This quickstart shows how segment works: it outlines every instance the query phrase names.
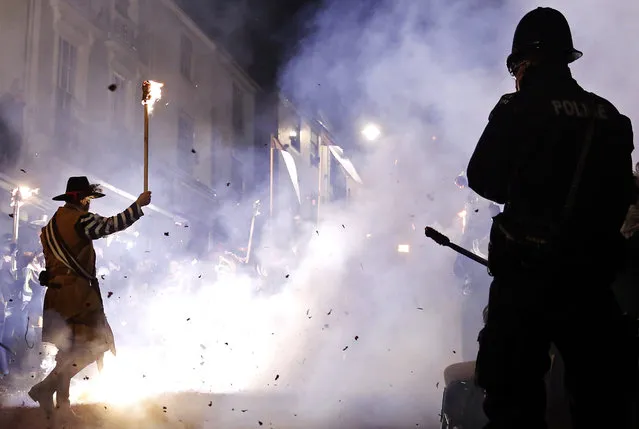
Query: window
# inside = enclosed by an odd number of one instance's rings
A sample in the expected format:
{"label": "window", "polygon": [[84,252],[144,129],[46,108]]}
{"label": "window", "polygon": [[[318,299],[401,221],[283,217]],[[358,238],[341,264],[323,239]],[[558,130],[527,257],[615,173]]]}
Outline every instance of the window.
{"label": "window", "polygon": [[231,174],[230,185],[229,185],[231,189],[234,193],[237,200],[240,200],[242,196],[244,187],[243,178],[243,165],[241,161],[234,155],[232,155]]}
{"label": "window", "polygon": [[59,93],[57,108],[64,110],[70,110],[72,100],[73,100],[74,87],[77,61],[77,48],[65,40],[61,38],[59,40],[58,65],[58,76],[57,83],[58,95]]}
{"label": "window", "polygon": [[233,129],[236,137],[243,137],[244,133],[244,112],[243,93],[241,89],[235,84],[233,84],[232,107],[232,115]]}
{"label": "window", "polygon": [[345,173],[342,167],[335,157],[331,155],[330,158],[330,180],[332,191],[332,200],[339,200],[343,199],[347,197],[347,182]]}
{"label": "window", "polygon": [[314,166],[319,164],[319,135],[311,127],[310,136],[310,164]]}
{"label": "window", "polygon": [[113,84],[116,85],[116,90],[111,93],[112,99],[112,105],[113,117],[114,121],[118,122],[124,116],[126,107],[126,84],[124,78],[117,74],[113,74]]}
{"label": "window", "polygon": [[57,83],[55,97],[56,111],[55,134],[59,141],[68,144],[71,137],[71,132],[72,104],[74,100],[74,95],[77,60],[77,48],[65,40],[60,37],[58,45],[58,58]]}
{"label": "window", "polygon": [[127,46],[132,47],[134,46],[134,41],[133,43],[134,36],[133,32],[128,23],[124,19],[120,18],[115,18],[113,23],[114,31],[114,37],[121,42]]}
{"label": "window", "polygon": [[219,131],[216,126],[217,122],[217,113],[215,108],[212,108],[210,113],[211,135],[211,177],[211,183],[216,184],[217,180],[217,166],[220,154],[219,154],[221,142],[220,135]]}
{"label": "window", "polygon": [[295,119],[294,125],[290,132],[289,131],[289,136],[290,146],[299,152],[301,152],[301,140],[300,136],[301,132],[301,118],[297,117]]}
{"label": "window", "polygon": [[128,17],[129,4],[129,0],[115,0],[115,7],[116,11],[124,17]]}
{"label": "window", "polygon": [[178,167],[186,172],[191,173],[193,169],[194,159],[192,152],[191,152],[194,147],[194,124],[193,119],[188,115],[182,112],[178,119]]}
{"label": "window", "polygon": [[180,71],[183,76],[189,80],[191,80],[192,76],[192,65],[193,47],[192,42],[187,36],[183,35],[181,39],[180,56]]}

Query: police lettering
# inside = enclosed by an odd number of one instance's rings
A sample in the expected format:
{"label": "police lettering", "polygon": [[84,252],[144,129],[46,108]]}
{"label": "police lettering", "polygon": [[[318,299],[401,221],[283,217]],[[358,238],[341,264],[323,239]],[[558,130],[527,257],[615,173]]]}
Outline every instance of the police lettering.
{"label": "police lettering", "polygon": [[[556,115],[562,115],[580,117],[592,117],[589,107],[586,103],[572,100],[551,100]],[[604,105],[598,104],[595,109],[594,115],[599,119],[608,119],[607,113]]]}

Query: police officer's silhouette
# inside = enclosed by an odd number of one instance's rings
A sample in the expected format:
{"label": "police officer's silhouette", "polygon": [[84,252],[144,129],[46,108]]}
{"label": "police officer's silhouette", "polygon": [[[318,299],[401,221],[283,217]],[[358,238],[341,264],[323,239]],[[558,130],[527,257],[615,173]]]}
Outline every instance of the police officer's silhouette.
{"label": "police officer's silhouette", "polygon": [[525,15],[517,26],[507,67],[516,80],[517,92],[504,95],[493,110],[467,169],[469,186],[480,195],[505,206],[503,212],[493,220],[488,263],[494,278],[491,286],[487,322],[481,333],[475,380],[486,391],[484,409],[489,421],[487,428],[546,428],[544,376],[549,368],[549,346],[555,343],[565,362],[566,384],[572,399],[573,424],[575,428],[627,428],[637,368],[636,340],[631,335],[610,287],[622,258],[623,242],[620,229],[629,206],[634,202],[632,168],[633,135],[630,121],[608,101],[582,89],[572,77],[568,64],[583,56],[573,45],[571,31],[564,16],[552,8],[538,8]]}

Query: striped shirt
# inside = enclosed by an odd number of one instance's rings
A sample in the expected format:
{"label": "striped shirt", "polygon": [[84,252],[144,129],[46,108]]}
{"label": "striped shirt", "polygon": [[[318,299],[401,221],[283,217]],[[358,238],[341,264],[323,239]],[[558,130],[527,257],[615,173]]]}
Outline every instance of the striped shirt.
{"label": "striped shirt", "polygon": [[136,202],[120,213],[111,217],[103,217],[97,214],[91,213],[86,213],[79,218],[76,226],[76,230],[80,235],[92,240],[96,240],[117,232],[121,231],[129,227],[141,217],[144,215],[141,208],[137,202]]}

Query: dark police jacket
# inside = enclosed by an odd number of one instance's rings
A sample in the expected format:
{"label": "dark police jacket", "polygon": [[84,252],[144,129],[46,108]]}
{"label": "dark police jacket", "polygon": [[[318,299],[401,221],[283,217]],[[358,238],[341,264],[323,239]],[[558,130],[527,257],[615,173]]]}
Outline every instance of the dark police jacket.
{"label": "dark police jacket", "polygon": [[521,83],[521,91],[502,96],[490,115],[488,123],[471,158],[467,171],[470,188],[485,198],[505,205],[504,212],[515,217],[537,217],[541,219],[557,220],[561,218],[592,116],[596,117],[591,145],[569,222],[571,231],[580,231],[583,242],[574,241],[575,248],[585,244],[616,242],[629,206],[634,202],[632,167],[633,134],[630,120],[619,112],[610,102],[582,89],[572,77],[569,68],[565,66],[551,69],[530,69]]}

